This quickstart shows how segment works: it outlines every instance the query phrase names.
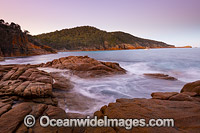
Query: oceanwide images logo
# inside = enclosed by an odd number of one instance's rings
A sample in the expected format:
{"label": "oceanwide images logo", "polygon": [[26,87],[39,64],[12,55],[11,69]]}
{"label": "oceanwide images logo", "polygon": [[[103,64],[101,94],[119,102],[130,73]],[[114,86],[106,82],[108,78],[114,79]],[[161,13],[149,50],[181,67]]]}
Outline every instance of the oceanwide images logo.
{"label": "oceanwide images logo", "polygon": [[[128,130],[133,128],[134,127],[173,127],[174,125],[174,120],[172,119],[150,119],[147,123],[145,119],[108,119],[105,115],[103,119],[98,119],[97,116],[94,116],[94,118],[90,118],[90,116],[87,116],[87,118],[81,119],[51,119],[47,116],[42,116],[39,118],[39,122],[40,126],[45,127],[51,126],[52,127],[123,127]],[[34,116],[32,115],[28,115],[24,118],[24,122],[25,126],[30,127],[30,128],[34,126],[36,121]]]}
{"label": "oceanwide images logo", "polygon": [[25,126],[29,127],[33,127],[35,124],[35,117],[32,115],[28,115],[24,118],[24,122]]}

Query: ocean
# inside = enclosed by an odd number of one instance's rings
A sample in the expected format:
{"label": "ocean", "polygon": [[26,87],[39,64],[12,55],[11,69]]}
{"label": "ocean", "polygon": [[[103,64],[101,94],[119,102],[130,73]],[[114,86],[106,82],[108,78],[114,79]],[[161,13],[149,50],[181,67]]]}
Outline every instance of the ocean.
{"label": "ocean", "polygon": [[[127,50],[105,51],[89,51],[67,52],[60,52],[57,54],[42,55],[25,57],[12,57],[6,58],[6,60],[0,63],[1,65],[10,64],[35,64],[44,63],[61,57],[70,56],[88,56],[95,59],[102,61],[116,62],[120,64],[120,66],[127,70],[127,74],[123,75],[117,75],[109,77],[105,77],[92,79],[84,79],[74,76],[64,75],[67,77],[73,82],[75,86],[73,89],[73,91],[91,99],[95,99],[93,105],[85,110],[69,110],[66,106],[66,112],[88,114],[92,113],[97,110],[102,106],[111,102],[115,102],[116,99],[123,98],[151,98],[151,92],[179,92],[182,88],[184,84],[198,80],[200,80],[200,48],[163,48],[161,49],[154,49],[146,50],[142,49],[136,50]],[[167,74],[178,79],[179,80],[174,81],[158,79],[153,78],[144,76],[143,73],[160,73]],[[49,71],[54,71],[56,70],[49,69]]]}

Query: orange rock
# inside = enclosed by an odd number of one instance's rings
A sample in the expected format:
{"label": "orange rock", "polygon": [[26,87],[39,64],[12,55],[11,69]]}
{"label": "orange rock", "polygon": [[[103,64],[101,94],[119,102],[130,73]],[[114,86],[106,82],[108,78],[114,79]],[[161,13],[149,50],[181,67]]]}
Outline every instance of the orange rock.
{"label": "orange rock", "polygon": [[67,69],[71,70],[72,73],[82,78],[87,78],[104,76],[109,75],[120,74],[124,74],[127,72],[122,68],[120,67],[118,63],[106,62],[101,62],[87,56],[69,56],[67,57],[63,57],[59,59],[56,59],[52,61],[42,65],[44,67],[50,67],[62,69]]}
{"label": "orange rock", "polygon": [[167,100],[171,97],[178,94],[178,92],[155,92],[151,94],[152,98],[155,99]]}
{"label": "orange rock", "polygon": [[194,92],[198,94],[196,95],[200,95],[200,80],[197,81],[193,82],[192,82],[185,85],[184,86],[181,91],[182,92]]}

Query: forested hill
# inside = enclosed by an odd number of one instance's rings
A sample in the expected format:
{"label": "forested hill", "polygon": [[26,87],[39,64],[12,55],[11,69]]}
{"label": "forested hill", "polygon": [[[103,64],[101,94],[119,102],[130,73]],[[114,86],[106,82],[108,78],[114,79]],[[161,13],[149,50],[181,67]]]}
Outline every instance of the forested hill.
{"label": "forested hill", "polygon": [[35,36],[35,37],[43,43],[55,49],[60,50],[111,50],[124,49],[128,49],[149,48],[165,48],[174,47],[173,45],[169,45],[165,43],[162,42],[145,39],[139,38],[127,33],[121,32],[108,32],[101,30],[98,29],[94,27],[88,26],[81,26],[83,27],[78,27],[69,29],[65,29],[58,31],[42,34]]}
{"label": "forested hill", "polygon": [[2,19],[0,19],[0,56],[6,57],[15,56],[26,56],[43,54],[56,53],[56,51],[49,47],[40,43],[30,35],[29,36],[28,31],[22,31],[20,25],[13,23],[13,22],[9,24]]}

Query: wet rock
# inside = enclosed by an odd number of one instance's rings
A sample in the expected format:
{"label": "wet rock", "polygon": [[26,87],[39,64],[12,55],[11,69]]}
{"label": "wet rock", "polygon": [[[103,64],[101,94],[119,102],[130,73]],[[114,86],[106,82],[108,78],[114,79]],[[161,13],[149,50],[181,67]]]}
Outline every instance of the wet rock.
{"label": "wet rock", "polygon": [[59,73],[51,73],[51,75],[53,78],[54,79],[53,86],[54,89],[67,91],[73,88],[74,87],[70,80],[65,77],[64,77]]}
{"label": "wet rock", "polygon": [[185,85],[184,86],[181,91],[182,92],[194,92],[198,95],[200,95],[200,80],[194,82],[192,82]]}
{"label": "wet rock", "polygon": [[176,101],[193,101],[192,97],[186,94],[180,93],[178,94],[173,96],[169,98],[169,100]]}
{"label": "wet rock", "polygon": [[148,76],[154,78],[162,79],[167,80],[177,80],[177,79],[166,74],[156,73],[146,73],[143,75]]}
{"label": "wet rock", "polygon": [[151,94],[152,98],[155,99],[167,100],[171,97],[178,94],[178,92],[155,92]]}
{"label": "wet rock", "polygon": [[[65,92],[61,91],[55,91],[57,92],[53,92],[53,95],[58,99],[58,103],[59,107],[60,107],[65,110],[66,109],[68,109],[70,111],[74,111],[81,112],[82,114],[86,113],[84,114],[89,114],[93,113],[91,109],[91,107],[95,107],[96,105],[96,103],[101,102],[96,99],[88,97],[76,92],[72,91]],[[72,112],[67,112],[70,113]]]}
{"label": "wet rock", "polygon": [[97,77],[99,77],[109,75],[120,74],[124,74],[127,72],[122,68],[120,67],[118,63],[104,62],[98,61],[94,59],[87,56],[67,56],[69,57],[65,57],[58,59],[56,59],[43,65],[43,67],[50,67],[62,69],[67,69],[71,70],[72,73],[82,78]]}

